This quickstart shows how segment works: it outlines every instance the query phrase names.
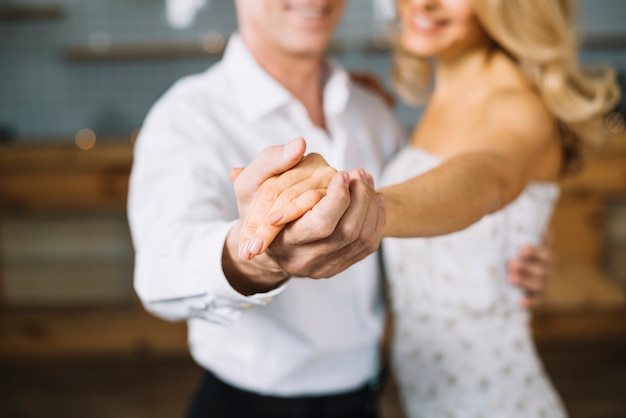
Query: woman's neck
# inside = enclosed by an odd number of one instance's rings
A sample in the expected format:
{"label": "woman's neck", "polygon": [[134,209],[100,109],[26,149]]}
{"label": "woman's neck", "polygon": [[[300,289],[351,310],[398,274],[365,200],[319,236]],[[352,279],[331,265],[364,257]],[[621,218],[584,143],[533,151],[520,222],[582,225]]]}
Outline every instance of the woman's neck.
{"label": "woman's neck", "polygon": [[459,53],[438,57],[435,61],[435,85],[433,95],[434,99],[438,98],[449,97],[453,95],[460,94],[466,95],[475,89],[484,89],[484,85],[481,81],[492,77],[494,59],[503,53],[493,45],[484,45]]}

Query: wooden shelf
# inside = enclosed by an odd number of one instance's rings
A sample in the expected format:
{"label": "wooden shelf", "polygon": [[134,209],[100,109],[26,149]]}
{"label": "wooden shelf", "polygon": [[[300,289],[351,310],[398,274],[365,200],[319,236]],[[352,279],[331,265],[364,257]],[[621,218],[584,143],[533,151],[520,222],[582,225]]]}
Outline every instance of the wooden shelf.
{"label": "wooden shelf", "polygon": [[187,352],[186,326],[184,322],[173,323],[164,321],[150,315],[137,305],[133,307],[101,309],[95,308],[55,310],[41,309],[0,310],[0,357],[7,359],[70,357],[85,355],[148,353],[161,354]]}
{"label": "wooden shelf", "polygon": [[[534,314],[533,329],[538,341],[562,341],[570,339],[612,338],[616,336],[626,337],[626,294],[623,287],[613,281],[601,270],[603,206],[607,200],[617,196],[626,196],[626,136],[622,134],[616,137],[590,161],[586,171],[568,181],[564,189],[564,196],[556,211],[554,228],[558,266],[543,306]],[[57,214],[80,213],[86,216],[104,211],[125,212],[128,175],[132,161],[132,145],[130,141],[100,141],[90,151],[82,151],[71,143],[29,143],[0,146],[0,211],[9,222],[12,215]],[[149,315],[134,300],[119,307],[60,309],[0,309],[0,356],[9,359],[27,359],[99,354],[169,353],[187,353],[186,324],[162,321]]]}
{"label": "wooden shelf", "polygon": [[[116,44],[100,48],[87,45],[77,45],[69,46],[64,49],[64,59],[69,62],[74,63],[97,62],[153,61],[180,59],[204,59],[209,58],[218,59],[223,55],[225,45],[206,48],[199,42],[181,42],[179,43],[138,43]],[[341,53],[347,49],[342,41],[336,40],[331,44],[330,53]]]}
{"label": "wooden shelf", "polygon": [[626,339],[626,308],[604,311],[582,312],[561,312],[557,313],[551,312],[539,312],[534,315],[532,321],[532,329],[534,338],[541,343],[560,341],[575,341],[610,339]]}
{"label": "wooden shelf", "polygon": [[102,141],[98,142],[91,150],[83,151],[71,143],[16,144],[0,146],[0,212],[44,214],[49,213],[124,213],[132,155],[132,145],[130,141]]}
{"label": "wooden shelf", "polygon": [[[626,34],[614,33],[616,34],[590,34],[581,38],[581,43],[580,47],[582,51],[622,50],[626,48]],[[368,54],[391,54],[392,45],[390,40],[382,37],[377,40],[364,41],[358,46],[352,46],[352,50]]]}
{"label": "wooden shelf", "polygon": [[129,61],[148,61],[178,59],[190,59],[219,58],[223,52],[223,48],[209,52],[199,43],[171,43],[169,44],[118,44],[108,47],[100,49],[84,45],[78,45],[67,47],[64,52],[64,57],[66,61],[75,63],[86,62]]}
{"label": "wooden shelf", "polygon": [[621,50],[626,48],[626,34],[619,34],[593,34],[583,37],[581,47],[585,50]]}
{"label": "wooden shelf", "polygon": [[[10,216],[56,215],[80,214],[87,215],[110,213],[124,214],[126,208],[127,186],[132,160],[132,143],[127,141],[99,141],[93,149],[83,152],[72,143],[0,145],[0,212],[9,220]],[[552,228],[555,238],[554,249],[559,265],[542,310],[548,312],[595,311],[620,308],[626,305],[625,288],[609,278],[603,268],[603,258],[606,251],[603,235],[606,227],[604,223],[607,205],[614,200],[626,198],[626,134],[613,136],[611,141],[592,158],[583,172],[563,182],[563,192],[553,217]]]}
{"label": "wooden shelf", "polygon": [[566,257],[558,260],[555,274],[548,287],[545,299],[538,312],[546,313],[603,312],[626,309],[626,288],[613,280],[592,263]]}
{"label": "wooden shelf", "polygon": [[581,173],[573,175],[564,179],[561,183],[563,190],[563,194],[567,196],[582,196],[595,195],[604,198],[609,198],[617,196],[626,196],[626,132],[611,136],[605,145],[598,149],[594,155],[590,157],[588,164],[586,164]]}
{"label": "wooden shelf", "polygon": [[[31,359],[44,359],[95,355],[152,353],[158,355],[187,353],[186,322],[168,322],[149,315],[139,305],[125,308],[39,309],[0,310],[0,357],[6,360]],[[539,313],[534,316],[532,324],[533,333],[539,342],[596,339],[626,338],[626,309],[597,312],[551,313]]]}
{"label": "wooden shelf", "polygon": [[64,15],[63,9],[59,6],[55,5],[7,5],[5,6],[0,6],[0,21],[19,21],[42,20],[57,20],[63,17]]}

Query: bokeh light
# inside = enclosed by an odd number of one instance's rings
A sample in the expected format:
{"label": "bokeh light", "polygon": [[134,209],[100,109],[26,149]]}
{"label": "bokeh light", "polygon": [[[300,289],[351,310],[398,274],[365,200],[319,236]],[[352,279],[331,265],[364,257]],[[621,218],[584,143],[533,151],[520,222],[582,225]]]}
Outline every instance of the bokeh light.
{"label": "bokeh light", "polygon": [[225,45],[225,41],[223,36],[219,32],[213,31],[209,31],[211,32],[206,33],[202,40],[202,46],[205,51],[212,54],[221,52]]}
{"label": "bokeh light", "polygon": [[77,147],[82,150],[88,150],[92,149],[95,145],[96,141],[96,136],[93,130],[85,128],[77,132],[75,136],[75,142]]}
{"label": "bokeh light", "polygon": [[104,31],[96,31],[89,36],[88,43],[90,49],[93,53],[100,54],[104,54],[110,50],[112,42],[111,37],[108,32]]}

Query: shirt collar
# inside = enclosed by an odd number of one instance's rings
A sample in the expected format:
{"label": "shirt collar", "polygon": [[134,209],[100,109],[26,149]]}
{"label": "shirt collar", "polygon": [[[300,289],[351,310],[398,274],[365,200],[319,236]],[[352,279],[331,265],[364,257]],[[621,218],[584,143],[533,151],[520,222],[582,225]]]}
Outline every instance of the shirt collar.
{"label": "shirt collar", "polygon": [[350,77],[343,67],[333,60],[327,60],[327,74],[323,97],[324,103],[324,111],[326,116],[335,116],[341,113],[346,107],[350,96],[350,92],[352,84]]}
{"label": "shirt collar", "polygon": [[[246,45],[238,34],[233,34],[230,38],[222,61],[228,73],[232,80],[239,107],[245,116],[251,120],[260,118],[296,99],[277,81],[260,66]],[[327,63],[327,75],[324,90],[324,110],[327,116],[333,116],[339,113],[346,107],[349,96],[350,78],[344,69],[337,63],[330,60]]]}

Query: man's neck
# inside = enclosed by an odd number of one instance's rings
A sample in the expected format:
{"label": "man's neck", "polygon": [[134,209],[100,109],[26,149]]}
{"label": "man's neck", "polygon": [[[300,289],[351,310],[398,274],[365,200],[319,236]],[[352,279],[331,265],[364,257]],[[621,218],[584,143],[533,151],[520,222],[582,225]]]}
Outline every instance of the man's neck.
{"label": "man's neck", "polygon": [[326,130],[326,124],[323,109],[323,94],[324,60],[323,56],[294,55],[284,51],[273,48],[258,48],[253,41],[249,42],[243,37],[251,52],[261,67],[284,87],[298,100],[303,104],[312,122],[321,128]]}

